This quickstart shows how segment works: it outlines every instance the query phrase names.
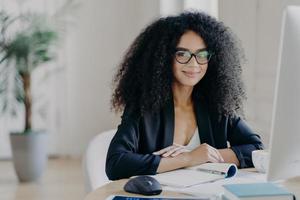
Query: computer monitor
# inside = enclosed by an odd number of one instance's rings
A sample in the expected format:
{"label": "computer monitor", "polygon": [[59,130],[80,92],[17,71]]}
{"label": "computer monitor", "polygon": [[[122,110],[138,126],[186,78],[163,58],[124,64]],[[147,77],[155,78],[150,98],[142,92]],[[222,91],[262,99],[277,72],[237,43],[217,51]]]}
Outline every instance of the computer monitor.
{"label": "computer monitor", "polygon": [[279,58],[275,91],[275,95],[272,119],[270,147],[270,158],[267,175],[267,181],[273,181],[283,179],[287,179],[293,177],[300,176],[300,7],[294,6],[288,6],[284,11],[281,30],[281,35],[279,53]]}

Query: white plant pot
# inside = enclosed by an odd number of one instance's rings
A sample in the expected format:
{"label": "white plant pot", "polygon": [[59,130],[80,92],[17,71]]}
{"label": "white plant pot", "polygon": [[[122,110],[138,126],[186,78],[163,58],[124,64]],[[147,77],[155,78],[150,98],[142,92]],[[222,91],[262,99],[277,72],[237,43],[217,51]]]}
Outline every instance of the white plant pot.
{"label": "white plant pot", "polygon": [[35,181],[39,179],[43,173],[47,163],[48,158],[47,154],[47,150],[48,134],[44,131],[32,131],[29,133],[23,134],[15,133],[11,133],[10,136],[11,145],[13,158],[14,167],[17,175],[20,182],[28,182]]}

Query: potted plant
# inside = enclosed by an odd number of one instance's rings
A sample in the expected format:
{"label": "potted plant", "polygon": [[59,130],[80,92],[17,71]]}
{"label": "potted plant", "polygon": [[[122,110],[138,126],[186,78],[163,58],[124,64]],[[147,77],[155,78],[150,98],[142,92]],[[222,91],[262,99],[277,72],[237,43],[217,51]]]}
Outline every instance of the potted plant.
{"label": "potted plant", "polygon": [[[11,133],[10,138],[15,170],[21,182],[37,180],[42,174],[47,162],[47,137],[46,130],[34,130],[32,127],[32,103],[31,78],[33,71],[44,63],[52,61],[55,57],[55,52],[54,50],[57,46],[60,33],[59,28],[52,21],[56,19],[46,14],[36,13],[30,13],[20,14],[16,16],[11,16],[4,11],[0,11],[0,91],[0,104],[2,113],[10,109],[9,104],[8,96],[13,93],[14,100],[23,106],[25,111],[25,121],[23,131],[16,133]],[[69,0],[62,8],[55,13],[55,17],[59,18],[61,14],[65,14],[63,9],[66,9],[67,5],[71,5]],[[9,81],[10,77],[14,77],[14,81]],[[13,86],[11,86],[10,82],[13,82]]]}

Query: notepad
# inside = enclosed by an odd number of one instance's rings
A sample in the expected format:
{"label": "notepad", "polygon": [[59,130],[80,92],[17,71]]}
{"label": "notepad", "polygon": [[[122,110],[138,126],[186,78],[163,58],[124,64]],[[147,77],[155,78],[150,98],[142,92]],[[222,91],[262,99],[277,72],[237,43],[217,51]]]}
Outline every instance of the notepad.
{"label": "notepad", "polygon": [[184,188],[185,187],[189,187],[200,184],[210,182],[216,181],[221,179],[228,178],[235,176],[237,172],[237,168],[235,164],[229,163],[206,163],[204,164],[192,167],[181,169],[176,170],[155,175],[154,178],[155,178],[163,185],[174,187]]}
{"label": "notepad", "polygon": [[281,200],[291,200],[295,199],[294,195],[285,189],[276,185],[272,183],[262,183],[240,184],[232,184],[222,185],[225,189],[224,195],[224,199],[237,200],[241,200],[245,199],[250,200]]}

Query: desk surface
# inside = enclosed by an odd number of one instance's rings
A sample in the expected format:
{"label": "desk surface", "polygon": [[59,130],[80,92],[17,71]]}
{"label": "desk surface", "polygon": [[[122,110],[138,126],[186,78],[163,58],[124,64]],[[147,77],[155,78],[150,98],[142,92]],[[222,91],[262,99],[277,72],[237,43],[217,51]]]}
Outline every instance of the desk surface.
{"label": "desk surface", "polygon": [[[103,200],[113,194],[113,195],[117,195],[136,196],[142,196],[140,195],[132,194],[128,193],[123,190],[123,187],[128,180],[129,179],[124,179],[112,182],[111,182],[95,190],[88,194],[85,200]],[[159,195],[178,197],[191,197],[180,193],[169,191],[164,191]],[[158,197],[156,196],[151,196],[154,197]]]}
{"label": "desk surface", "polygon": [[[86,196],[85,200],[98,200],[100,199],[105,200],[108,196],[113,195],[119,195],[134,196],[138,196],[140,195],[131,194],[124,191],[123,188],[124,184],[129,180],[127,179],[124,179],[112,182],[111,182],[93,191]],[[296,177],[298,178],[291,179],[278,183],[278,184],[283,186],[296,195],[296,199],[300,199],[300,177]],[[169,191],[164,191],[160,194],[164,196],[175,197],[192,197],[185,194],[177,192]],[[256,180],[248,180],[251,182],[260,182],[260,178]],[[263,174],[258,174],[257,172],[258,176],[266,176]],[[215,187],[217,185],[213,184],[215,185],[211,185],[211,187]],[[244,170],[250,172],[254,170]]]}

